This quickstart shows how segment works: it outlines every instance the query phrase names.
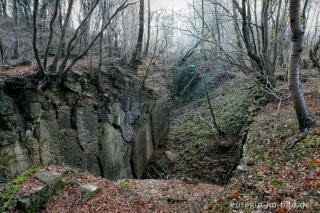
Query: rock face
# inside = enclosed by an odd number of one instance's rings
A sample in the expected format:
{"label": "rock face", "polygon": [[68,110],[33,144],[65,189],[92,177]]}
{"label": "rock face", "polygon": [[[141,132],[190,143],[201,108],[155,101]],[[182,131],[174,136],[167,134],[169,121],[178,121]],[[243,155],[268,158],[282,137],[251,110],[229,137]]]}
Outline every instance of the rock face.
{"label": "rock face", "polygon": [[133,148],[133,157],[132,159],[134,172],[136,177],[141,178],[142,175],[144,170],[147,165],[148,161],[153,153],[154,147],[152,136],[151,121],[150,116],[145,114],[144,118],[140,119],[138,122],[136,129],[136,139]]}
{"label": "rock face", "polygon": [[102,73],[102,81],[101,86],[98,90],[90,81],[87,73],[72,72],[60,88],[53,88],[40,92],[30,89],[11,88],[10,85],[0,79],[0,182],[9,178],[32,166],[65,165],[87,171],[95,175],[115,180],[137,177],[141,176],[154,149],[161,143],[161,139],[165,133],[168,125],[168,110],[165,98],[153,100],[154,95],[152,89],[141,89],[141,81],[131,74],[120,68],[115,68]]}

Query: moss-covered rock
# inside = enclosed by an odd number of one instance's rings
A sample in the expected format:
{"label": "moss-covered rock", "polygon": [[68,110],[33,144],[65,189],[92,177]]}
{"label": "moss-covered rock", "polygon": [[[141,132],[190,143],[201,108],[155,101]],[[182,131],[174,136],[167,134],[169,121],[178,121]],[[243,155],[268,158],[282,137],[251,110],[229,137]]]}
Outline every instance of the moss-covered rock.
{"label": "moss-covered rock", "polygon": [[166,151],[164,152],[157,158],[155,162],[155,166],[161,171],[165,171],[166,170],[173,164],[175,159],[174,160],[174,156],[173,153],[169,151]]}
{"label": "moss-covered rock", "polygon": [[53,196],[58,192],[59,192],[64,185],[64,181],[59,173],[51,172],[44,170],[37,172],[34,176],[38,179],[44,184],[32,191],[32,193],[27,196],[20,196],[18,199],[18,207],[26,212],[33,212],[37,211],[41,208],[45,207],[46,202]]}

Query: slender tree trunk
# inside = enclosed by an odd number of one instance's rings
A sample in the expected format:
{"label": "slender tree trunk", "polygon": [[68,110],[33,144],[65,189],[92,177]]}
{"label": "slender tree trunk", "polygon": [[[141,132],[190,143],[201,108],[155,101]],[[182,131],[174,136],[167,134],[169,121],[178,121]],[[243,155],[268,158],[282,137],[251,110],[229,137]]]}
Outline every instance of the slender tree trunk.
{"label": "slender tree trunk", "polygon": [[7,16],[7,0],[1,0],[1,6],[2,10],[1,13],[2,11],[2,16],[6,18]]}
{"label": "slender tree trunk", "polygon": [[99,32],[92,40],[88,45],[76,58],[71,61],[70,65],[67,66],[67,62],[70,56],[71,51],[73,44],[73,43],[76,39],[79,32],[84,23],[89,17],[92,13],[97,5],[99,1],[100,0],[97,0],[95,4],[92,8],[88,14],[83,20],[78,27],[70,41],[69,41],[66,53],[66,55],[63,60],[63,61],[59,67],[58,73],[57,74],[59,78],[59,80],[65,79],[67,73],[68,73],[78,60],[85,56],[99,38],[104,31],[109,26],[112,21],[118,14],[120,12],[130,6],[135,4],[135,2],[131,3],[126,3],[129,1],[127,0],[123,1],[122,3],[113,13],[103,26],[101,30]]}
{"label": "slender tree trunk", "polygon": [[[100,85],[101,77],[102,57],[103,59],[103,41],[104,33],[102,32],[100,37],[99,44],[99,62],[97,72],[95,76],[93,77],[95,77],[98,84],[99,85]],[[101,5],[102,19],[102,23],[105,23],[106,11],[106,2],[102,0]],[[103,24],[101,24],[101,30],[103,30]]]}
{"label": "slender tree trunk", "polygon": [[35,0],[34,3],[33,23],[33,49],[36,60],[39,67],[39,72],[41,76],[45,76],[45,71],[43,67],[39,56],[39,52],[37,46],[37,27],[38,29],[37,22],[37,17],[39,2],[39,0]]}
{"label": "slender tree trunk", "polygon": [[[63,29],[63,19],[62,10],[62,6],[63,5],[59,4],[59,27],[62,33]],[[62,47],[61,56],[64,57],[65,55],[65,43],[63,40]]]}
{"label": "slender tree trunk", "polygon": [[[18,11],[17,0],[13,0],[12,2],[13,6],[13,12],[14,24],[16,28],[16,30],[18,30]],[[15,38],[13,52],[14,50],[13,56],[14,58],[18,58],[19,56],[19,36],[18,38],[19,33],[17,32]]]}
{"label": "slender tree trunk", "polygon": [[305,31],[307,25],[307,21],[306,12],[309,0],[305,0],[304,7],[303,5],[302,16],[301,14],[302,20],[303,30]]}
{"label": "slender tree trunk", "polygon": [[247,16],[246,4],[246,0],[242,0],[242,13],[241,11],[242,19],[242,26],[243,38],[248,55],[252,60],[256,62],[261,72],[262,70],[263,72],[263,66],[262,62],[260,58],[257,54],[255,54],[252,48],[250,38],[248,29]]}
{"label": "slender tree trunk", "polygon": [[275,69],[274,68],[271,62],[270,56],[269,45],[269,23],[268,25],[269,9],[270,4],[269,0],[263,0],[262,12],[261,19],[262,42],[262,47],[263,63],[265,75],[267,78],[267,82],[271,84],[273,86],[275,85],[274,72]]}
{"label": "slender tree trunk", "polygon": [[67,13],[64,22],[62,31],[60,37],[58,48],[56,52],[55,57],[50,67],[50,71],[55,72],[56,72],[57,64],[62,52],[64,40],[67,28],[71,14],[73,6],[73,4],[74,0],[69,0],[69,3]]}
{"label": "slender tree trunk", "polygon": [[141,63],[141,52],[143,40],[144,28],[144,0],[140,0],[139,18],[139,28],[138,39],[136,47],[132,58],[132,67],[136,72],[138,69],[138,65],[142,64]]}
{"label": "slender tree trunk", "polygon": [[159,28],[158,25],[159,17],[157,17],[157,22],[156,20],[157,27],[155,40],[155,44],[152,57],[148,66],[148,69],[147,67],[146,73],[143,79],[141,89],[144,87],[145,83],[145,82],[147,79],[149,75],[150,69],[151,66],[155,57],[157,51],[158,43]]}
{"label": "slender tree trunk", "polygon": [[320,35],[318,39],[318,40],[314,47],[312,49],[311,47],[310,54],[310,58],[314,65],[314,67],[316,67],[320,72],[320,56],[319,57],[318,59],[318,54],[320,55],[320,54],[320,53],[317,53],[320,51]]}
{"label": "slender tree trunk", "polygon": [[209,107],[209,108],[211,115],[213,124],[216,129],[217,129],[219,136],[224,136],[225,134],[220,128],[216,121],[216,118],[214,114],[212,105],[210,99],[209,93],[207,88],[207,84],[204,76],[203,79],[203,80],[205,88],[206,96]]}
{"label": "slender tree trunk", "polygon": [[251,10],[249,0],[247,3],[247,8],[248,14],[247,19],[248,23],[248,27],[250,31],[251,37],[251,42],[252,42],[255,53],[258,54],[257,45],[256,46],[256,41],[253,28],[252,21]]}
{"label": "slender tree trunk", "polygon": [[[204,38],[205,36],[205,13],[204,4],[204,0],[202,0],[201,3],[201,19],[202,23],[201,32],[201,37]],[[205,42],[202,42],[201,45],[201,55],[203,58],[205,63],[206,63],[207,57],[206,58],[205,47]]]}
{"label": "slender tree trunk", "polygon": [[261,50],[261,46],[260,35],[260,30],[258,26],[258,22],[257,9],[257,0],[254,0],[254,10],[255,20],[256,28],[255,26],[256,31],[257,43],[258,52],[262,51]]}
{"label": "slender tree trunk", "polygon": [[299,81],[299,64],[301,56],[303,49],[303,42],[304,32],[303,27],[300,20],[300,0],[290,0],[289,12],[290,20],[290,24],[292,36],[292,49],[290,58],[289,81],[289,86],[293,100],[297,117],[299,123],[299,127],[301,131],[312,126],[313,122],[304,99],[303,93],[301,85]]}
{"label": "slender tree trunk", "polygon": [[3,45],[1,41],[1,38],[0,41],[0,50],[1,58],[1,62],[4,63],[4,50]]}
{"label": "slender tree trunk", "polygon": [[[1,62],[4,63],[4,48],[0,37],[0,50],[1,58]],[[3,7],[5,1],[1,1],[1,9],[0,18],[5,17],[6,12],[5,8],[6,10],[6,7]]]}
{"label": "slender tree trunk", "polygon": [[[279,32],[279,23],[281,14],[282,0],[279,0],[277,15],[276,19],[275,34],[275,38],[276,40]],[[273,66],[276,68],[278,64],[278,45],[275,45],[273,55]]]}
{"label": "slender tree trunk", "polygon": [[[221,45],[221,39],[220,32],[220,28],[218,16],[218,9],[216,4],[214,5],[215,9],[214,7],[215,13],[215,19],[216,23],[214,24],[216,24],[217,32],[217,36],[218,44]],[[219,50],[221,49],[219,48],[218,48]]]}
{"label": "slender tree trunk", "polygon": [[54,13],[50,21],[49,30],[49,38],[47,44],[47,45],[44,56],[44,60],[43,64],[44,72],[48,71],[47,70],[47,63],[48,53],[49,53],[52,40],[53,36],[53,29],[54,31],[53,27],[55,26],[53,26],[56,19],[59,5],[59,0],[56,0],[55,2]]}
{"label": "slender tree trunk", "polygon": [[238,23],[238,17],[237,8],[234,2],[234,0],[232,5],[233,11],[233,22],[235,33],[236,33],[237,43],[238,50],[241,50],[242,48],[241,38],[241,34],[240,29]]}
{"label": "slender tree trunk", "polygon": [[148,0],[148,29],[147,36],[147,40],[144,56],[146,57],[148,54],[149,46],[150,42],[150,38],[151,24],[151,9],[150,0]]}

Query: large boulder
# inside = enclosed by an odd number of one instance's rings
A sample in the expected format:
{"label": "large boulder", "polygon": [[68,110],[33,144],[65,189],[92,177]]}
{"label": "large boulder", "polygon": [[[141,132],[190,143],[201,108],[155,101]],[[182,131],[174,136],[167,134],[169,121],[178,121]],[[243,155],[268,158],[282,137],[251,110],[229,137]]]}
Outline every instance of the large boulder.
{"label": "large boulder", "polygon": [[162,171],[164,171],[168,169],[174,162],[174,157],[173,153],[170,152],[170,151],[166,151],[164,152],[156,159],[155,164],[156,168]]}
{"label": "large boulder", "polygon": [[103,128],[103,131],[101,139],[101,150],[99,156],[103,172],[103,177],[109,178],[114,180],[121,179],[125,179],[132,178],[132,173],[130,163],[131,149],[129,145],[123,139],[120,131],[116,129],[108,123],[106,123]]}
{"label": "large boulder", "polygon": [[21,58],[19,59],[9,59],[7,60],[7,64],[13,67],[18,66],[26,66],[31,65],[32,62],[31,61],[26,59]]}
{"label": "large boulder", "polygon": [[137,178],[141,178],[151,156],[153,152],[154,148],[152,137],[152,135],[151,120],[149,115],[145,115],[144,118],[139,120],[137,125],[135,129],[136,129],[135,136],[135,140],[133,148],[132,162],[135,175]]}

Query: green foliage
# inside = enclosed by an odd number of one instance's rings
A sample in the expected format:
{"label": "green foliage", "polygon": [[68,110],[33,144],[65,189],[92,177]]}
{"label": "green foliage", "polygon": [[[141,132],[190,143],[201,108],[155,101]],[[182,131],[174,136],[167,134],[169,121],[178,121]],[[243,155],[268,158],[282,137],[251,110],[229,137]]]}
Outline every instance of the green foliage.
{"label": "green foliage", "polygon": [[63,171],[63,175],[65,176],[70,175],[76,173],[71,169],[67,169]]}
{"label": "green foliage", "polygon": [[230,135],[236,136],[240,136],[241,131],[246,124],[247,120],[250,115],[248,112],[250,105],[251,107],[250,95],[248,91],[243,90],[239,89],[240,87],[237,82],[231,82],[223,87],[230,91],[224,91],[227,95],[222,99],[214,104],[214,107],[216,111],[217,121],[223,131]]}
{"label": "green foliage", "polygon": [[25,171],[19,176],[11,182],[7,183],[2,194],[1,195],[1,200],[2,200],[4,204],[0,208],[0,212],[5,212],[5,210],[9,207],[16,207],[18,198],[19,198],[18,194],[19,190],[19,185],[28,180],[28,176],[40,170],[38,169],[31,169]]}
{"label": "green foliage", "polygon": [[125,182],[122,184],[122,188],[127,188],[131,185],[130,184],[129,182]]}

